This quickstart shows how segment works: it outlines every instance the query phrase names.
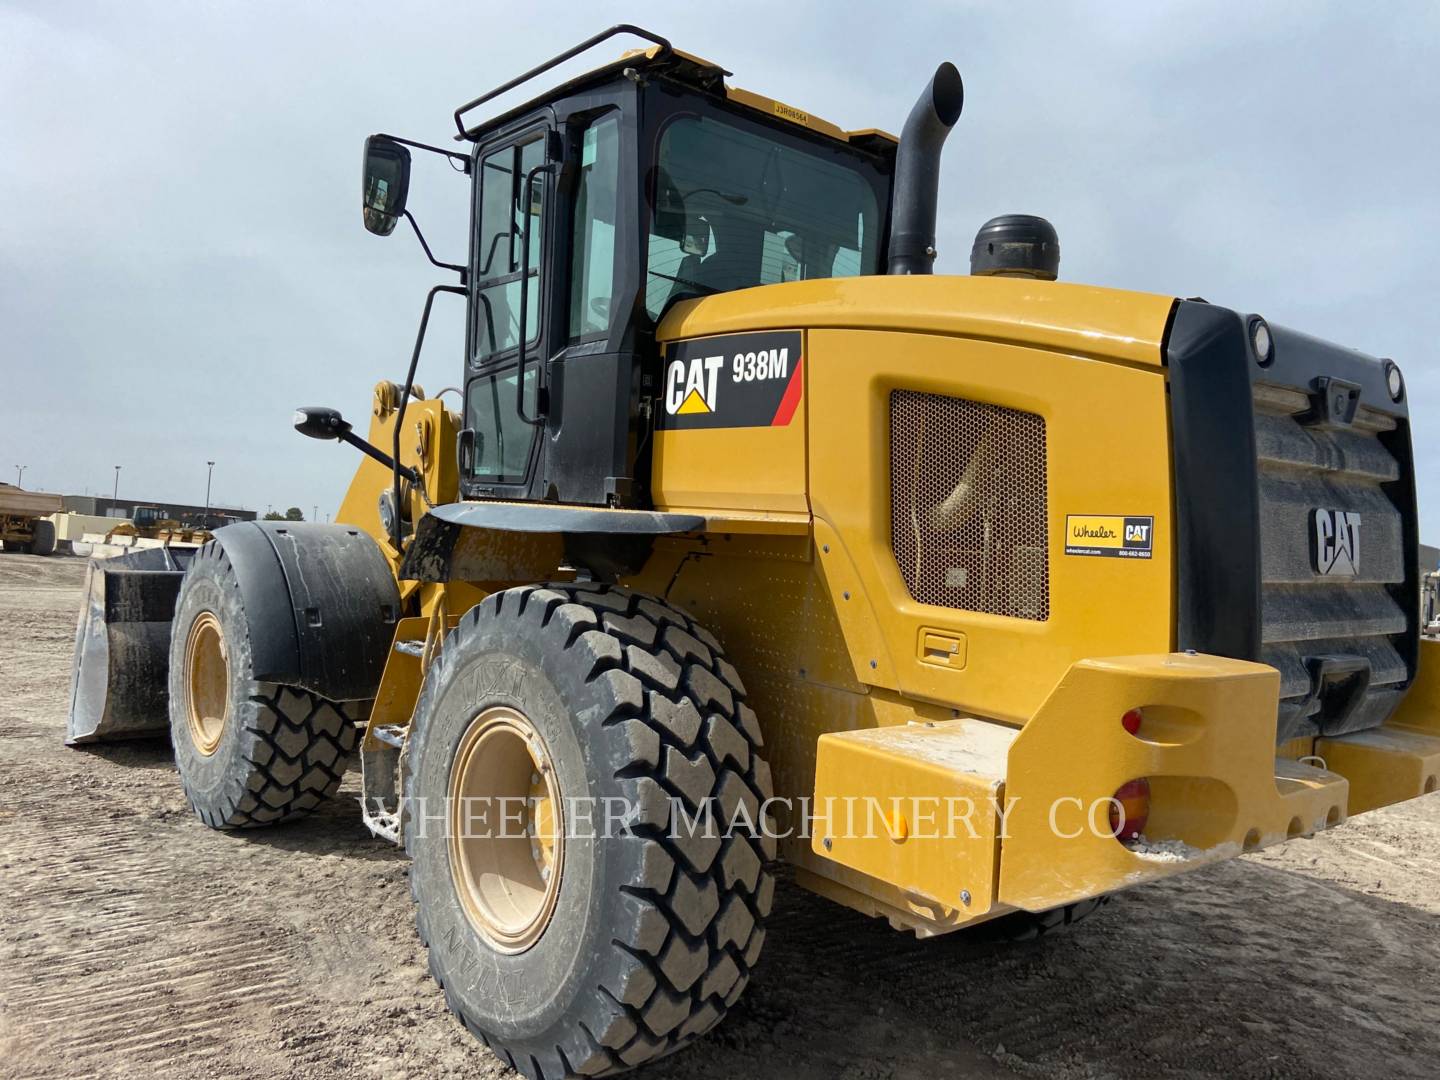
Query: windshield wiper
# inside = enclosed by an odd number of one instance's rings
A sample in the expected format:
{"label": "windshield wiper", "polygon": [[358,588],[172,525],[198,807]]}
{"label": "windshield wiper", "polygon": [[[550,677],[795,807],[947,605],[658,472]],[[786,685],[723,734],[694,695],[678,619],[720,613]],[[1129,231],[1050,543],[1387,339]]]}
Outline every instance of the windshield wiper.
{"label": "windshield wiper", "polygon": [[667,274],[649,269],[649,274],[677,283],[689,286],[696,289],[703,290],[705,294],[716,294],[724,290],[681,277]]}

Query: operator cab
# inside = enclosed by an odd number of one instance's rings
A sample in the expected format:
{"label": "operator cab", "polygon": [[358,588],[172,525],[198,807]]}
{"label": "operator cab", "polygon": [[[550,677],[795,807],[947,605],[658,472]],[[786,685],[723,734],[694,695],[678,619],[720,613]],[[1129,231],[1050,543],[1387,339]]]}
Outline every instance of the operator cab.
{"label": "operator cab", "polygon": [[[633,27],[615,27],[456,111],[457,139],[473,144],[463,160],[473,186],[469,256],[463,271],[468,310],[463,420],[459,447],[461,496],[619,507],[647,507],[652,403],[662,393],[656,326],[675,303],[723,292],[795,280],[884,273],[896,143],[881,132],[848,133],[779,102],[725,86],[723,68],[672,49],[665,40]],[[654,43],[472,127],[463,118],[468,111],[618,33],[637,34]],[[409,160],[406,141],[376,135],[366,145],[366,227],[383,236],[404,212]]]}

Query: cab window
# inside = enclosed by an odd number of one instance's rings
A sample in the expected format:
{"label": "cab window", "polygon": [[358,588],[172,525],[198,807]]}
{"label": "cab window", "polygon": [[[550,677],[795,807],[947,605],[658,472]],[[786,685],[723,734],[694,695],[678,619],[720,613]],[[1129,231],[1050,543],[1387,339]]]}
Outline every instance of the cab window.
{"label": "cab window", "polygon": [[615,256],[615,228],[618,200],[620,126],[618,116],[612,113],[597,120],[584,131],[581,140],[580,174],[577,181],[572,252],[569,340],[573,343],[601,337],[608,333],[612,322]]}
{"label": "cab window", "polygon": [[[467,401],[467,425],[475,434],[473,475],[478,479],[501,484],[523,483],[535,429],[519,417],[516,407],[516,368],[512,365],[471,380]],[[527,365],[525,380],[527,408],[534,410],[536,365]]]}
{"label": "cab window", "polygon": [[520,316],[522,247],[527,211],[531,230],[526,323],[526,343],[534,342],[539,324],[544,235],[542,213],[547,174],[539,173],[530,188],[526,207],[525,180],[531,169],[544,162],[544,139],[538,131],[530,141],[497,149],[480,159],[481,183],[477,249],[477,293],[474,361],[478,364],[495,355],[518,347],[520,340]]}
{"label": "cab window", "polygon": [[[537,173],[533,184],[525,184],[529,172],[545,160],[544,131],[536,131],[518,141],[482,154],[479,163],[480,184],[475,255],[475,292],[472,365],[480,371],[469,379],[466,396],[466,425],[475,433],[473,477],[486,482],[506,484],[523,483],[535,431],[517,412],[517,351],[521,341],[521,287],[526,288],[525,337],[527,348],[536,345],[541,320],[542,274],[544,263],[544,210],[547,173]],[[525,409],[528,415],[535,415],[538,366],[531,357],[524,376]],[[527,219],[530,231],[528,273],[522,267]]]}
{"label": "cab window", "polygon": [[860,172],[846,165],[840,153],[783,142],[718,116],[683,116],[672,121],[661,133],[654,182],[646,283],[646,309],[655,319],[675,300],[766,284],[878,272],[879,208],[874,188]]}

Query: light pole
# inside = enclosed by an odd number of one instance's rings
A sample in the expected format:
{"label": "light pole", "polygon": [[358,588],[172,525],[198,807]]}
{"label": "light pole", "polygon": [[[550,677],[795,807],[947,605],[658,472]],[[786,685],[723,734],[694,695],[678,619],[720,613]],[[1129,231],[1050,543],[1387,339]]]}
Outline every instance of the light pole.
{"label": "light pole", "polygon": [[[118,464],[114,466],[115,473],[114,482],[112,493],[112,504],[115,504],[118,500],[118,480],[122,466]],[[112,509],[116,508],[112,505]]]}
{"label": "light pole", "polygon": [[213,474],[214,461],[207,461],[207,484],[205,500],[205,504],[204,523],[201,528],[208,529],[210,524],[209,519],[211,488],[211,481]]}
{"label": "light pole", "polygon": [[23,473],[28,466],[22,465],[17,465],[17,476],[16,487],[22,487]]}
{"label": "light pole", "polygon": [[312,521],[318,521],[318,504],[312,506]]}

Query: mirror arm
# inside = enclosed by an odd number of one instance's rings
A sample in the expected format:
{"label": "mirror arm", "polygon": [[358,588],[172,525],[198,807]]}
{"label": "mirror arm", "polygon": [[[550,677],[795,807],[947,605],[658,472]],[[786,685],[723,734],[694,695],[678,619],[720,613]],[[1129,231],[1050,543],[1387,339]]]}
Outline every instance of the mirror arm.
{"label": "mirror arm", "polygon": [[467,155],[459,154],[445,149],[384,133],[379,133],[378,137],[385,138],[400,144],[444,156],[453,163],[458,162],[461,166],[463,171],[468,174],[470,170],[470,159]]}
{"label": "mirror arm", "polygon": [[401,434],[434,299],[438,293],[448,293],[465,297],[468,291],[464,286],[446,285],[434,285],[427,295],[410,363],[402,390],[394,428],[391,461],[393,476],[393,490],[396,510],[394,544],[397,550],[401,547],[406,510],[402,497],[401,487],[402,475],[400,462]]}
{"label": "mirror arm", "polygon": [[407,209],[401,212],[410,224],[428,260],[436,267],[453,271],[460,275],[463,284],[466,280],[467,270],[464,266],[441,262],[436,259],[410,211]]}
{"label": "mirror arm", "polygon": [[[354,447],[386,468],[393,471],[397,468],[395,460],[389,455],[348,430],[337,436],[337,440]],[[400,465],[398,470],[403,478],[414,484],[420,483],[420,477],[416,470],[408,466]]]}

